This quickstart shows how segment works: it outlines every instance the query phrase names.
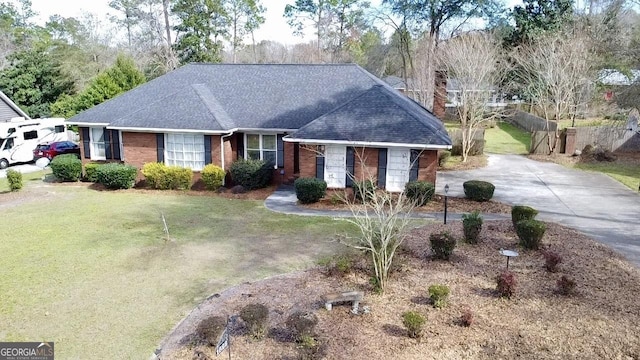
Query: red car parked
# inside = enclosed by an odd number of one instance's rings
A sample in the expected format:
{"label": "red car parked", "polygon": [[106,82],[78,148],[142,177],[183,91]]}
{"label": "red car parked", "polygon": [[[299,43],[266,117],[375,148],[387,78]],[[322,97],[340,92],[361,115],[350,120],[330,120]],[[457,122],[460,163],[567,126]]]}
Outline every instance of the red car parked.
{"label": "red car parked", "polygon": [[80,158],[80,149],[78,145],[70,141],[63,141],[59,142],[53,142],[49,144],[42,144],[37,146],[33,152],[34,160],[45,157],[50,160],[54,158],[55,156],[63,154],[76,154],[77,157]]}

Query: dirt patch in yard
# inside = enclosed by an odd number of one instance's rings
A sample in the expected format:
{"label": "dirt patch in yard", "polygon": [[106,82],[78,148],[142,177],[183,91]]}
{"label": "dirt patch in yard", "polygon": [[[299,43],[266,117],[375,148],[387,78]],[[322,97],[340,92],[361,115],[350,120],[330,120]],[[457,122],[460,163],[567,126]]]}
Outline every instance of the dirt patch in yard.
{"label": "dirt patch in yard", "polygon": [[[428,225],[414,230],[398,255],[388,290],[381,296],[372,292],[364,258],[356,262],[355,269],[343,277],[330,277],[322,267],[252,283],[246,283],[210,297],[196,308],[163,342],[160,359],[170,359],[215,358],[214,349],[195,337],[195,328],[207,315],[232,316],[248,303],[263,303],[269,307],[269,335],[262,341],[251,340],[241,319],[231,325],[232,359],[297,359],[298,350],[285,323],[287,317],[296,310],[311,311],[318,316],[317,337],[326,359],[489,359],[502,358],[557,359],[573,358],[590,359],[639,359],[640,341],[637,331],[640,320],[640,303],[636,300],[640,289],[640,272],[614,252],[577,232],[556,224],[549,224],[543,243],[564,258],[557,273],[546,272],[542,251],[520,251],[520,256],[510,261],[510,268],[517,276],[516,296],[509,300],[496,297],[495,276],[505,268],[505,258],[498,254],[499,249],[517,249],[517,239],[509,220],[485,222],[479,245],[459,243],[450,262],[432,260],[427,238],[431,233],[449,230],[458,238],[463,237],[460,223]],[[331,312],[325,310],[321,299],[325,293],[358,289],[365,292],[364,304],[372,310],[369,314],[351,315],[348,306],[335,306]],[[408,339],[400,315],[408,309],[419,312],[427,318],[422,339]],[[451,288],[449,306],[435,310],[428,299],[427,287],[434,284],[445,284]],[[556,291],[556,282],[563,274],[576,280],[577,290],[573,296],[561,296]],[[460,326],[459,318],[466,309],[473,313],[474,323],[469,327]]]}

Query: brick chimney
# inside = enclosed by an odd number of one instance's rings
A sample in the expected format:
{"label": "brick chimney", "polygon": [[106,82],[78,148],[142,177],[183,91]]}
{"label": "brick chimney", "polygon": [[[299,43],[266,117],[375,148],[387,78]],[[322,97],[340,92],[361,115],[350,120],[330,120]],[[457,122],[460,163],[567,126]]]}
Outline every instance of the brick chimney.
{"label": "brick chimney", "polygon": [[447,96],[446,92],[447,76],[446,71],[439,70],[435,72],[435,86],[434,91],[433,114],[437,117],[442,121],[444,120],[446,108],[446,100]]}

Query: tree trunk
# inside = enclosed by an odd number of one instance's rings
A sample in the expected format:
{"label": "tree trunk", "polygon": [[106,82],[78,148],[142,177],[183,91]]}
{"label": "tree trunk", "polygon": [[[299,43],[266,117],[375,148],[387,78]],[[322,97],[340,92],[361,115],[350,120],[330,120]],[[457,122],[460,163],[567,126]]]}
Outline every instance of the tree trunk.
{"label": "tree trunk", "polygon": [[169,1],[171,0],[163,0],[163,11],[165,23],[166,37],[167,44],[170,49],[172,46],[171,33],[171,29],[169,19]]}

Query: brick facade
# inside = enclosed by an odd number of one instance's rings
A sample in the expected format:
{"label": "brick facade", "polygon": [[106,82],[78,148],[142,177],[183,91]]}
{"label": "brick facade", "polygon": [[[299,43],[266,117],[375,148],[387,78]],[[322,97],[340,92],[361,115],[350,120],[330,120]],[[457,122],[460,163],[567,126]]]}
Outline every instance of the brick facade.
{"label": "brick facade", "polygon": [[[144,164],[157,161],[157,142],[156,133],[122,132],[123,159],[126,163],[141,169]],[[296,145],[294,143],[284,142],[284,168],[275,170],[273,179],[275,184],[291,180],[296,175],[303,177],[316,177],[316,159],[317,155],[316,146],[299,145],[299,175],[294,173],[294,150]],[[360,147],[355,149],[354,177],[358,180],[369,178],[377,179],[378,173],[378,148],[366,148]],[[211,154],[212,164],[222,166],[222,158],[221,147],[224,146],[224,167],[227,171],[233,162],[238,159],[237,134],[225,138],[222,144],[220,135],[211,135]],[[437,151],[433,150],[422,151],[420,157],[418,179],[435,183],[437,166]],[[200,179],[200,172],[194,172],[194,183]],[[81,145],[81,156],[84,163],[91,161],[84,158],[84,150]],[[142,179],[140,173],[138,178]]]}

